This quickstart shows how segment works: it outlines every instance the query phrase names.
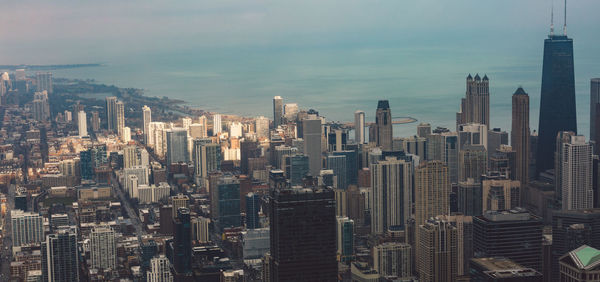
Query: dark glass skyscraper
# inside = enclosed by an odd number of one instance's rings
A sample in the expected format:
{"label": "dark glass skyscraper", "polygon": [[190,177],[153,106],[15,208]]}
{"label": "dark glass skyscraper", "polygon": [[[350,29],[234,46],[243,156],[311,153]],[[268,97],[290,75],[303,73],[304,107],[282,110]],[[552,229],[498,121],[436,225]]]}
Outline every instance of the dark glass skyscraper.
{"label": "dark glass skyscraper", "polygon": [[573,40],[565,35],[549,35],[549,38],[544,41],[544,51],[540,109],[539,124],[539,134],[537,151],[536,166],[537,174],[546,170],[553,168],[554,162],[554,152],[557,133],[561,131],[570,131],[577,132],[575,92],[574,75],[573,50]]}
{"label": "dark glass skyscraper", "polygon": [[305,189],[274,189],[270,196],[270,223],[271,281],[337,281],[336,242],[336,234],[335,199],[333,190],[326,188],[307,188]]}
{"label": "dark glass skyscraper", "polygon": [[177,210],[177,218],[175,219],[174,250],[173,265],[177,276],[186,275],[190,275],[192,271],[191,264],[192,249],[191,244],[191,228],[190,209],[182,207]]}

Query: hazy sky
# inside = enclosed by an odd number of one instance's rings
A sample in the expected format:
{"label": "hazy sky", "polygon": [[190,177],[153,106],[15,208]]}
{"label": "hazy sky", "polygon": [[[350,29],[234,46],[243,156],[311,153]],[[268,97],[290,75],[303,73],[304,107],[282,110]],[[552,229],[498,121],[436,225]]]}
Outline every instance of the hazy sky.
{"label": "hazy sky", "polygon": [[[19,64],[109,62],[132,53],[157,53],[218,47],[304,48],[343,44],[362,44],[376,46],[391,44],[407,44],[417,46],[442,45],[446,42],[478,47],[488,39],[511,35],[511,41],[506,44],[518,45],[520,40],[534,36],[540,41],[548,30],[552,0],[415,0],[411,1],[393,0],[352,0],[334,1],[320,0],[282,1],[180,0],[176,1],[132,0],[79,1],[75,0],[29,0],[7,1],[0,4],[0,64]],[[569,34],[577,41],[579,37],[596,44],[600,41],[600,0],[571,0],[569,4]],[[559,33],[562,26],[562,1],[555,0],[555,25]]]}

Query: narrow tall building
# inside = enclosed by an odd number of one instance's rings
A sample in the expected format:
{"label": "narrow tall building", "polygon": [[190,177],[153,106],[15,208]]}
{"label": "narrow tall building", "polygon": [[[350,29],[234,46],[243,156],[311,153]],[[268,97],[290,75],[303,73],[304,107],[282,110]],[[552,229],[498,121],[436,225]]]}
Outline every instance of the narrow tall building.
{"label": "narrow tall building", "polygon": [[417,268],[419,275],[419,281],[432,282],[455,281],[458,274],[458,235],[457,228],[449,222],[439,219],[430,219],[418,227],[417,249],[419,254],[417,264]]}
{"label": "narrow tall building", "polygon": [[43,281],[79,282],[79,253],[77,247],[77,235],[69,229],[62,229],[57,232],[46,236],[46,240],[41,245],[41,264]]}
{"label": "narrow tall building", "polygon": [[596,155],[600,155],[600,78],[591,78],[590,95],[590,141],[594,141],[596,145],[595,144],[594,152]]}
{"label": "narrow tall building", "polygon": [[213,117],[213,136],[217,136],[218,134],[222,132],[222,122],[221,115],[219,114],[214,114]]}
{"label": "narrow tall building", "polygon": [[273,118],[274,122],[273,124],[273,128],[276,128],[283,123],[283,111],[284,110],[283,105],[283,100],[281,96],[275,96],[273,99]]}
{"label": "narrow tall building", "polygon": [[360,144],[364,144],[365,142],[365,112],[359,110],[355,112],[354,117],[355,123],[354,121],[355,133],[355,143]]}
{"label": "narrow tall building", "polygon": [[475,123],[484,124],[488,129],[490,124],[489,97],[489,80],[486,74],[482,79],[477,73],[474,78],[469,74],[466,80],[466,95],[461,102],[461,111],[457,115],[457,124]]}
{"label": "narrow tall building", "polygon": [[584,136],[570,136],[570,142],[563,144],[561,152],[562,159],[560,164],[562,199],[562,209],[567,210],[586,209],[593,208],[594,200],[594,194],[592,182],[593,176],[592,169],[593,145],[586,141]]}
{"label": "narrow tall building", "polygon": [[373,269],[376,270],[379,275],[384,276],[394,276],[400,279],[408,279],[412,277],[413,270],[412,265],[413,265],[412,258],[413,249],[409,244],[394,242],[386,242],[373,247]]}
{"label": "narrow tall building", "polygon": [[417,226],[425,223],[427,219],[440,215],[446,215],[450,213],[449,202],[449,195],[451,190],[448,173],[448,167],[441,161],[422,162],[415,171],[415,218]]}
{"label": "narrow tall building", "polygon": [[333,190],[326,188],[305,188],[303,189],[275,189],[271,191],[269,202],[270,206],[270,253],[271,257],[270,266],[270,281],[337,281],[336,242],[336,221],[335,212],[336,206]]}
{"label": "narrow tall building", "polygon": [[116,131],[117,127],[117,116],[116,114],[117,110],[116,105],[117,101],[117,97],[112,96],[110,97],[106,97],[106,111],[107,129],[110,131]]}
{"label": "narrow tall building", "polygon": [[170,270],[170,263],[168,258],[163,255],[150,259],[150,271],[147,272],[147,282],[173,282],[173,276]]}
{"label": "narrow tall building", "polygon": [[529,116],[529,96],[520,86],[513,95],[512,98],[512,119],[511,142],[512,147],[516,153],[515,168],[515,172],[511,171],[510,174],[515,176],[514,179],[519,180],[524,188],[527,183],[529,178],[529,149],[530,139]]}
{"label": "narrow tall building", "polygon": [[393,127],[392,122],[391,111],[388,100],[379,100],[376,113],[376,120],[377,136],[376,144],[381,147],[385,151],[393,151]]}
{"label": "narrow tall building", "polygon": [[173,251],[173,266],[175,273],[178,277],[190,276],[192,272],[191,259],[192,254],[191,237],[191,226],[190,209],[182,207],[177,209],[177,216],[174,221],[175,229],[173,241],[174,248]]}
{"label": "narrow tall building", "polygon": [[388,157],[384,160],[380,160],[368,167],[371,172],[371,185],[372,189],[371,193],[369,206],[371,207],[371,234],[384,234],[390,230],[406,230],[405,225],[407,221],[411,216],[412,188],[412,181],[413,167],[412,163],[407,161],[398,159],[394,157]]}
{"label": "narrow tall building", "polygon": [[317,117],[310,117],[302,120],[303,128],[304,150],[304,154],[309,157],[309,168],[311,176],[318,176],[322,167],[322,159],[321,154],[322,150],[321,146],[322,142],[322,133],[321,124],[322,120]]}
{"label": "narrow tall building", "polygon": [[537,174],[553,168],[555,143],[558,132],[563,131],[570,131],[577,132],[576,106],[575,95],[574,69],[573,54],[573,39],[566,37],[566,27],[563,35],[556,35],[552,32],[544,42],[544,50],[541,93],[539,124],[539,134],[537,148],[536,166]]}
{"label": "narrow tall building", "polygon": [[116,114],[115,112],[116,130],[117,132],[119,137],[123,138],[125,134],[125,122],[124,107],[124,103],[120,101],[119,101],[115,103]]}
{"label": "narrow tall building", "polygon": [[98,227],[93,229],[90,235],[91,240],[90,245],[91,267],[93,268],[107,270],[107,269],[116,270],[116,262],[117,258],[115,238],[115,232],[109,227]]}
{"label": "narrow tall building", "polygon": [[174,163],[182,162],[186,163],[189,162],[188,144],[187,131],[182,128],[174,128],[166,132],[167,147],[167,151],[166,155],[167,159],[167,165],[171,166],[170,165]]}
{"label": "narrow tall building", "polygon": [[86,113],[83,111],[79,111],[78,114],[78,132],[80,137],[88,136],[87,127],[87,122]]}
{"label": "narrow tall building", "polygon": [[144,144],[150,144],[148,143],[149,137],[149,128],[150,122],[152,122],[151,114],[151,110],[149,106],[144,105],[142,109],[143,117],[142,115],[143,121]]}

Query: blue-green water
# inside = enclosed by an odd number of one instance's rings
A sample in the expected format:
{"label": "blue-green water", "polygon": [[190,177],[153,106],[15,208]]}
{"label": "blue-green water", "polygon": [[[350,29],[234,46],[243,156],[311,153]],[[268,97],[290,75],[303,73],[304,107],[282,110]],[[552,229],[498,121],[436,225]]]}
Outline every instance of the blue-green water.
{"label": "blue-green water", "polygon": [[[329,120],[351,121],[355,110],[360,109],[366,112],[367,120],[373,120],[377,99],[389,99],[394,116],[410,116],[433,125],[453,128],[455,115],[465,91],[465,78],[468,73],[486,73],[490,78],[491,104],[491,124],[510,131],[511,95],[518,86],[523,86],[531,97],[531,128],[537,128],[543,38],[532,41],[534,46],[513,53],[514,47],[507,50],[470,51],[458,49],[447,49],[442,46],[428,46],[420,48],[404,48],[396,45],[383,48],[360,47],[356,48],[342,47],[317,48],[303,50],[291,49],[234,49],[210,50],[189,54],[161,54],[157,56],[140,56],[108,63],[101,67],[54,71],[57,77],[92,78],[100,82],[126,87],[144,88],[148,96],[165,96],[186,100],[190,105],[210,111],[251,116],[272,116],[271,97],[281,95],[285,102],[297,103],[303,108],[315,108]],[[576,55],[576,83],[579,131],[587,136],[589,125],[589,78],[599,73],[600,66]],[[396,136],[414,134],[416,124],[396,126]],[[595,53],[592,61],[599,62]]]}

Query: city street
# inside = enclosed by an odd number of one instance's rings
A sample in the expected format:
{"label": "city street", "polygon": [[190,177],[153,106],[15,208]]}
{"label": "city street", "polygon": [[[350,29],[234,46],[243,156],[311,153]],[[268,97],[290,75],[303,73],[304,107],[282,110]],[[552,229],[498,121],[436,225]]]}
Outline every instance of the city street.
{"label": "city street", "polygon": [[0,253],[1,255],[0,281],[7,281],[10,276],[10,263],[12,256],[12,244],[11,229],[10,212],[14,206],[14,201],[16,186],[11,184],[8,189],[7,202],[7,206],[6,215],[4,219],[3,232],[3,242]]}
{"label": "city street", "polygon": [[142,224],[137,213],[135,211],[127,199],[116,178],[114,172],[111,176],[111,180],[113,191],[117,196],[122,205],[125,209],[134,226],[139,241],[141,238],[145,233],[142,227]]}

